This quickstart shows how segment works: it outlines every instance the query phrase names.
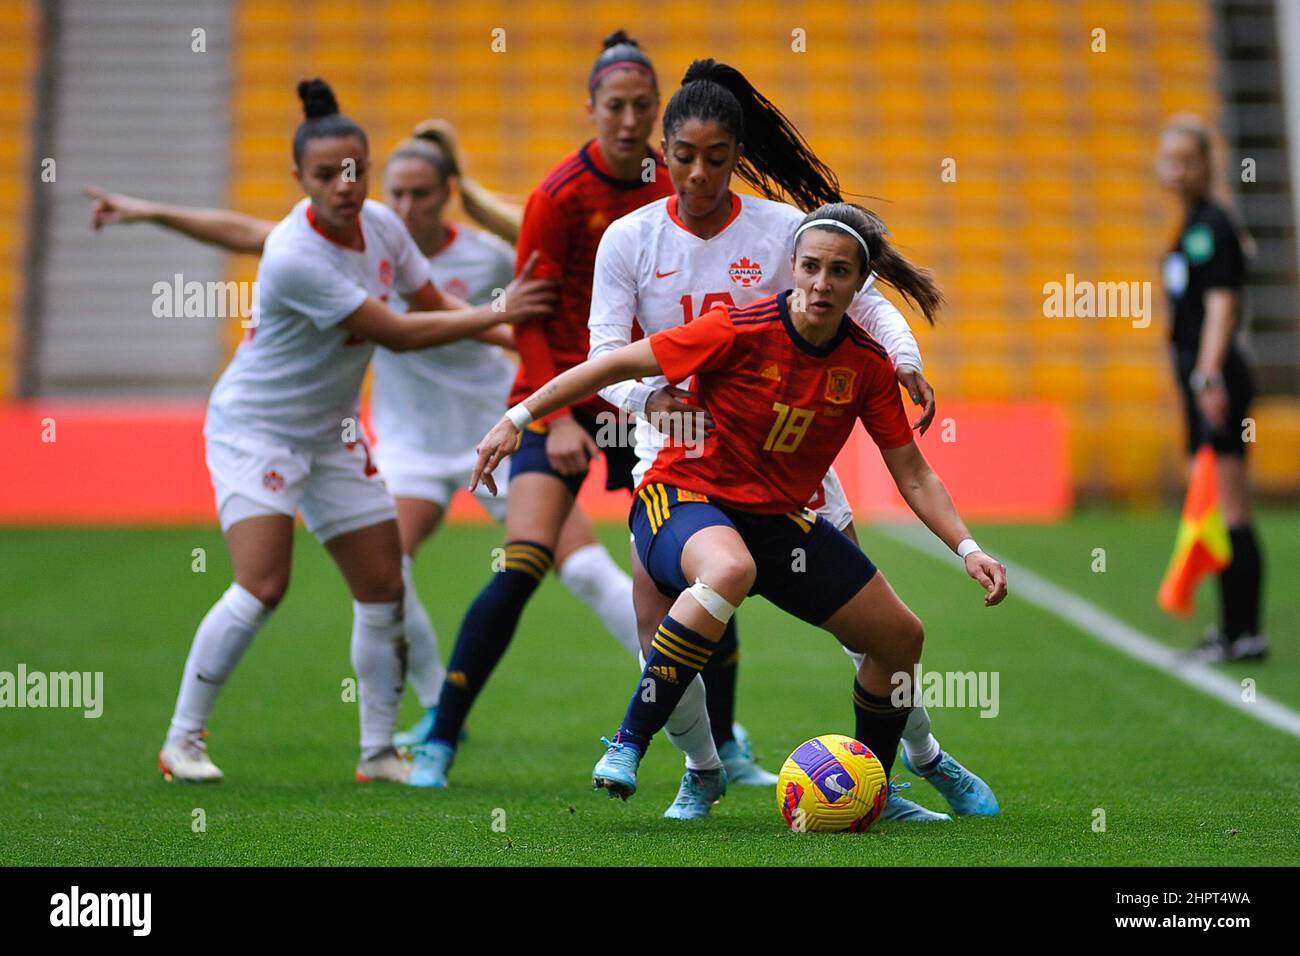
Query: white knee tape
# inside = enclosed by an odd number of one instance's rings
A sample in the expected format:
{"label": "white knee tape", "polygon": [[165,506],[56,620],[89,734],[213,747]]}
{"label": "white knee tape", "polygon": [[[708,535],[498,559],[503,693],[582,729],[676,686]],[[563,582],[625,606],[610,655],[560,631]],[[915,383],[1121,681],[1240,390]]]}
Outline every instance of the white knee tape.
{"label": "white knee tape", "polygon": [[737,609],[712,588],[697,577],[695,583],[685,591],[696,600],[706,612],[721,623],[726,624]]}

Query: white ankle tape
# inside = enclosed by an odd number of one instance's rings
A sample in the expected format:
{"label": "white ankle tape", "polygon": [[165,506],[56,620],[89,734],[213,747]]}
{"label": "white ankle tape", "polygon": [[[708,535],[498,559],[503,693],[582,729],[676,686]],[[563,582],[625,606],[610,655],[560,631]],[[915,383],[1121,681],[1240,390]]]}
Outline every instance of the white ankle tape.
{"label": "white ankle tape", "polygon": [[695,583],[687,589],[686,593],[691,595],[711,617],[726,625],[737,609],[708,585],[704,583],[697,577]]}

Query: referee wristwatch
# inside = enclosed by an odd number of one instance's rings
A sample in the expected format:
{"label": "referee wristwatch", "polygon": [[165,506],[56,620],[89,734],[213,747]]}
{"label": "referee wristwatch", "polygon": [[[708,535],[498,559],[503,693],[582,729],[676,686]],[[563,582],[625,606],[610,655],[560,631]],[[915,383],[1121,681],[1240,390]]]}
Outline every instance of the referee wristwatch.
{"label": "referee wristwatch", "polygon": [[1206,372],[1196,369],[1189,374],[1189,385],[1192,391],[1199,394],[1223,386],[1224,380],[1222,373],[1218,371]]}

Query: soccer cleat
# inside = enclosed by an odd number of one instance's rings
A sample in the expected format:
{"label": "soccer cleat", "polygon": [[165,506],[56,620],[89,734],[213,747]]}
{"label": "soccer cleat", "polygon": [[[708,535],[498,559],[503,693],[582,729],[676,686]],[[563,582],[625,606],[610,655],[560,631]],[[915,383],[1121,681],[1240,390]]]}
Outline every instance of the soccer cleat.
{"label": "soccer cleat", "polygon": [[158,764],[164,779],[169,782],[178,781],[204,783],[220,782],[225,774],[211,761],[204,738],[208,731],[203,730],[189,732],[178,738],[167,740],[158,756]]}
{"label": "soccer cleat", "polygon": [[1266,636],[1244,634],[1231,642],[1228,649],[1228,660],[1233,661],[1258,661],[1266,658],[1269,650],[1269,642]]}
{"label": "soccer cleat", "polygon": [[948,814],[931,811],[901,796],[898,791],[911,787],[910,783],[895,783],[891,781],[889,785],[889,795],[880,819],[885,820],[897,820],[907,822],[937,822],[952,821]]}
{"label": "soccer cleat", "polygon": [[408,782],[411,786],[429,788],[448,788],[448,772],[454,760],[455,752],[453,748],[441,741],[433,741],[413,748],[414,761],[412,763]]}
{"label": "soccer cleat", "polygon": [[1000,811],[999,802],[990,787],[979,777],[965,768],[948,753],[941,751],[938,761],[928,770],[923,772],[916,769],[906,753],[906,748],[901,749],[901,758],[904,766],[911,772],[920,776],[937,789],[957,815],[997,816]]}
{"label": "soccer cleat", "polygon": [[609,748],[593,769],[592,776],[593,789],[605,789],[611,798],[616,796],[626,800],[636,792],[637,780],[637,772],[642,755],[641,749],[631,743],[615,742],[603,737],[600,740]]}
{"label": "soccer cleat", "polygon": [[1206,663],[1220,663],[1229,659],[1231,643],[1223,633],[1217,627],[1211,626],[1205,632],[1198,646],[1183,653],[1184,660]]}
{"label": "soccer cleat", "polygon": [[753,756],[752,746],[748,734],[742,725],[736,722],[733,726],[734,740],[729,741],[717,749],[726,771],[728,783],[742,785],[765,786],[773,786],[777,783],[778,777],[758,765]]}
{"label": "soccer cleat", "polygon": [[[426,708],[425,714],[409,729],[394,735],[393,742],[395,747],[400,747],[414,748],[427,742],[435,724],[437,713],[437,706]],[[463,743],[468,737],[467,730],[462,726],[458,740]]]}
{"label": "soccer cleat", "polygon": [[727,786],[727,771],[721,767],[714,770],[685,770],[676,799],[663,814],[665,818],[683,820],[706,818],[715,803],[725,794]]}
{"label": "soccer cleat", "polygon": [[380,782],[407,783],[411,770],[411,764],[405,760],[392,748],[373,757],[362,759],[356,769],[355,778],[359,783]]}

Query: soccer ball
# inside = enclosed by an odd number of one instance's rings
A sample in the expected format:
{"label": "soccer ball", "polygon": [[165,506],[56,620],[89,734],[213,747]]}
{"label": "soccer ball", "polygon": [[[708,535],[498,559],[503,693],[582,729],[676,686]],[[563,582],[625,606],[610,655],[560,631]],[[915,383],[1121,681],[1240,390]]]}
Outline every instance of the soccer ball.
{"label": "soccer ball", "polygon": [[862,832],[869,828],[883,810],[888,794],[888,783],[883,765],[867,746],[852,738],[835,734],[826,734],[811,739],[800,745],[788,758],[780,771],[777,784],[778,807],[788,826],[796,832]]}

